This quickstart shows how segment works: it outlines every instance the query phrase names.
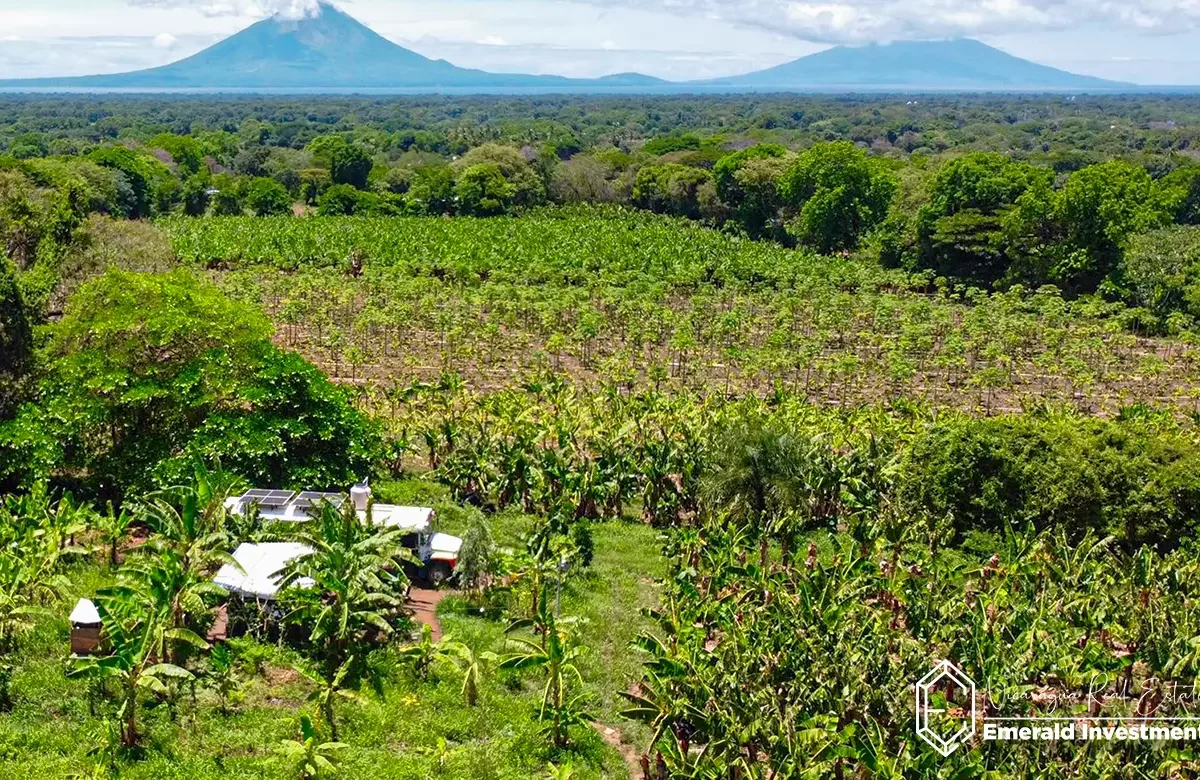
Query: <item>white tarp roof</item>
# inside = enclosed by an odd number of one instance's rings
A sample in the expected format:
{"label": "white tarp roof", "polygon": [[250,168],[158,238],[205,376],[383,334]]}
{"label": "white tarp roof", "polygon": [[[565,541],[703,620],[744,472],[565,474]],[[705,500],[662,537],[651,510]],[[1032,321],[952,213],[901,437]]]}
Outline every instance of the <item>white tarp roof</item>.
{"label": "white tarp roof", "polygon": [[424,507],[418,507],[376,504],[372,508],[372,520],[374,524],[391,528],[398,528],[408,531],[425,532],[429,530],[433,514],[433,509]]}
{"label": "white tarp roof", "polygon": [[[222,566],[215,577],[214,582],[232,593],[265,600],[272,600],[279,591],[276,574],[293,560],[311,552],[306,545],[295,543],[265,543],[261,544],[241,544],[232,555],[245,573],[227,564]],[[296,583],[303,587],[313,583],[302,579]]]}
{"label": "white tarp roof", "polygon": [[72,625],[97,625],[101,623],[101,619],[94,603],[88,599],[81,598],[77,603],[69,616],[69,620]]}

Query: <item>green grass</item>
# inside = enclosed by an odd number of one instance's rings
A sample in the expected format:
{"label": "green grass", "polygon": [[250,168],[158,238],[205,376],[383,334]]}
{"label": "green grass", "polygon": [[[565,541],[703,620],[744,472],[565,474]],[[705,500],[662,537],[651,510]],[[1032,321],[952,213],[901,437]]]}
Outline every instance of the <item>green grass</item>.
{"label": "green grass", "polygon": [[[550,753],[534,719],[541,689],[537,679],[490,674],[483,689],[481,706],[470,708],[461,700],[459,675],[445,667],[429,682],[419,683],[397,668],[380,696],[366,691],[359,701],[342,703],[338,712],[342,739],[351,745],[339,776],[348,780],[389,778],[419,780],[432,777],[502,780],[543,777],[548,762],[570,759],[581,778],[624,778],[629,775],[621,754],[590,730],[579,730],[569,756]],[[121,758],[118,777],[131,779],[286,778],[288,770],[272,752],[280,740],[295,737],[299,713],[310,712],[306,684],[289,670],[291,652],[242,639],[233,644],[248,668],[257,665],[266,673],[248,672],[245,698],[229,716],[219,714],[213,694],[201,691],[195,704],[187,694],[173,710],[164,703],[141,708],[144,749]],[[0,780],[91,777],[96,761],[87,752],[104,742],[104,716],[113,714],[108,702],[97,702],[95,715],[89,711],[87,683],[66,678],[69,627],[66,617],[77,597],[93,594],[111,578],[102,566],[89,563],[70,571],[66,597],[49,610],[23,645],[14,682],[15,709],[0,716]],[[596,557],[591,571],[567,583],[562,594],[562,613],[585,618],[581,634],[589,650],[581,667],[597,718],[642,750],[649,735],[640,726],[621,719],[619,693],[638,677],[640,660],[628,643],[647,623],[638,610],[657,603],[658,590],[653,581],[665,570],[655,530],[641,525],[613,521],[595,527]],[[442,605],[444,630],[478,650],[504,650],[504,622],[469,615],[462,599],[449,598]],[[514,546],[534,519],[505,513],[491,520],[500,543]],[[459,530],[468,513],[443,507],[444,530]],[[392,487],[436,499],[441,491],[424,485]],[[446,750],[439,752],[439,737],[446,739]]]}

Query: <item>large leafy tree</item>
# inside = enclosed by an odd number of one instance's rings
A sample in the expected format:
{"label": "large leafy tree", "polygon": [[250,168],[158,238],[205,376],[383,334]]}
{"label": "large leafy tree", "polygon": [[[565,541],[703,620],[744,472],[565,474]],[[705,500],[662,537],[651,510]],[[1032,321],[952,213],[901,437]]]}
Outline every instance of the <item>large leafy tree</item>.
{"label": "large leafy tree", "polygon": [[633,189],[633,200],[636,205],[656,212],[695,218],[702,216],[702,190],[706,185],[711,187],[711,174],[706,170],[676,163],[663,163],[643,166],[638,172]]}
{"label": "large leafy tree", "polygon": [[461,173],[455,186],[455,192],[459,202],[460,209],[467,214],[482,216],[488,216],[502,214],[510,208],[516,193],[516,188],[508,182],[499,166],[493,163],[482,163],[468,167]]}
{"label": "large leafy tree", "polygon": [[785,147],[773,144],[761,144],[722,157],[714,166],[713,175],[717,193],[723,203],[732,209],[737,220],[752,237],[778,236],[778,219],[782,201],[779,189],[779,181],[789,165],[789,153]]}
{"label": "large leafy tree", "polygon": [[823,252],[855,249],[863,236],[886,217],[889,204],[897,186],[896,179],[884,161],[869,157],[866,152],[849,142],[820,143],[801,154],[782,177],[780,190],[784,203],[797,213],[787,228],[801,243]]}
{"label": "large leafy tree", "polygon": [[1143,168],[1121,161],[1111,161],[1077,171],[1068,179],[1059,196],[1056,212],[1063,238],[1058,263],[1051,269],[1052,279],[1072,289],[1093,290],[1109,274],[1119,270],[1122,251],[1128,238],[1137,233],[1169,224],[1172,215],[1167,200]]}
{"label": "large leafy tree", "polygon": [[18,281],[15,265],[0,255],[0,421],[14,414],[16,404],[22,396],[26,378],[33,364],[33,334],[28,310]]}
{"label": "large leafy tree", "polygon": [[259,177],[252,180],[247,187],[246,194],[246,203],[256,216],[288,215],[291,211],[291,199],[286,188],[276,180],[265,177]]}
{"label": "large leafy tree", "polygon": [[1177,311],[1196,317],[1200,316],[1200,228],[1188,225],[1155,230],[1132,238],[1125,253],[1124,264],[1126,280],[1136,302],[1164,319]]}
{"label": "large leafy tree", "polygon": [[0,433],[24,457],[10,466],[27,478],[67,471],[86,474],[86,484],[92,493],[117,497],[125,490],[177,483],[190,474],[196,458],[222,461],[233,473],[274,484],[343,485],[369,471],[377,441],[375,430],[319,370],[296,355],[279,350],[270,341],[270,326],[259,312],[230,300],[212,285],[184,271],[160,275],[112,271],[82,287],[71,302],[48,347],[51,369],[39,387],[37,400]]}
{"label": "large leafy tree", "polygon": [[1021,196],[1032,187],[1039,186],[1046,192],[1053,177],[1052,171],[1012,160],[1004,155],[978,152],[956,159],[945,165],[930,184],[928,203],[921,208],[917,221],[919,265],[945,275],[965,278],[982,283],[991,283],[1003,277],[1007,269],[1009,248],[1005,229],[1008,216]]}
{"label": "large leafy tree", "polygon": [[496,166],[504,180],[510,185],[512,204],[517,207],[525,207],[544,202],[546,195],[545,183],[538,172],[518,149],[498,144],[484,144],[469,151],[454,164],[460,178],[475,166],[484,165]]}
{"label": "large leafy tree", "polygon": [[360,189],[365,189],[373,166],[370,156],[360,148],[351,144],[345,144],[331,152],[330,158],[330,171],[331,179],[334,184],[347,184]]}

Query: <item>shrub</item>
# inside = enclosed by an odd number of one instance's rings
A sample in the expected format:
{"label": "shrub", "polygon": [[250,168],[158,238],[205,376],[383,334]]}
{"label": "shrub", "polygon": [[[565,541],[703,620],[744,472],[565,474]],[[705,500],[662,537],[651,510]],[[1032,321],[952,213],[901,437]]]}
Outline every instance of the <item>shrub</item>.
{"label": "shrub", "polygon": [[898,488],[901,500],[908,510],[951,519],[959,533],[978,530],[996,533],[1030,524],[1040,528],[1061,527],[1076,539],[1091,531],[1114,536],[1129,549],[1146,543],[1170,549],[1194,534],[1200,522],[1200,453],[1194,443],[1177,433],[1145,421],[1118,422],[1070,416],[1059,419],[1029,416],[1015,416],[990,419],[966,419],[940,423],[918,438],[905,456]]}

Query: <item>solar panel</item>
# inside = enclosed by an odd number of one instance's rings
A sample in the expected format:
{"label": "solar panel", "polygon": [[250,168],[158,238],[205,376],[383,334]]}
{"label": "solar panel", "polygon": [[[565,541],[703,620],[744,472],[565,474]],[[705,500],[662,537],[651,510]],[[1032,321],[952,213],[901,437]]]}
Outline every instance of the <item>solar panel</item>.
{"label": "solar panel", "polygon": [[342,493],[307,491],[296,497],[292,504],[296,512],[312,515],[314,509],[318,509],[322,502],[326,501],[336,508],[340,508],[346,503],[346,498]]}
{"label": "solar panel", "polygon": [[295,491],[279,490],[253,489],[244,493],[240,500],[244,503],[256,503],[262,508],[274,509],[286,506],[296,495]]}

